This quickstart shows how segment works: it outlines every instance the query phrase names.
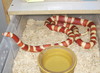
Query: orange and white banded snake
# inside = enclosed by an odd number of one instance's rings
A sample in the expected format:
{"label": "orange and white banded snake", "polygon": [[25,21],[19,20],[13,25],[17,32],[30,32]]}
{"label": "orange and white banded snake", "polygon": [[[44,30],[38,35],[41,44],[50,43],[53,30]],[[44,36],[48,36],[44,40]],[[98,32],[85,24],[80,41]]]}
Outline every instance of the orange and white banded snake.
{"label": "orange and white banded snake", "polygon": [[[85,49],[89,49],[93,47],[96,43],[96,26],[93,22],[86,19],[75,18],[73,17],[68,17],[60,15],[58,16],[53,16],[47,19],[44,24],[46,26],[51,30],[58,32],[61,32],[66,34],[67,36],[68,34],[68,38],[64,41],[60,42],[62,43],[48,44],[36,46],[33,46],[25,44],[14,34],[10,32],[6,32],[1,35],[3,35],[7,37],[11,37],[17,44],[17,45],[23,49],[23,50],[31,52],[40,52],[47,47],[55,45],[65,46],[67,47],[73,43],[75,41],[77,44]],[[85,27],[87,27],[90,29],[87,31],[90,31],[90,40],[89,42],[85,42],[80,38],[81,34],[80,35],[78,28],[74,25],[81,25]]]}

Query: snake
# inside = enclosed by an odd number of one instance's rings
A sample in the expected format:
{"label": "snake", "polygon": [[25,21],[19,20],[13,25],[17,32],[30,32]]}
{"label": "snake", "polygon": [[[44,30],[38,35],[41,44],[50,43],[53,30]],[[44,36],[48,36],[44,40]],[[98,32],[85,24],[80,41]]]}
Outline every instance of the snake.
{"label": "snake", "polygon": [[[50,30],[63,33],[67,35],[68,37],[66,40],[59,43],[49,44],[40,45],[36,46],[24,44],[19,38],[18,36],[13,33],[9,32],[5,32],[1,34],[4,36],[9,37],[13,39],[17,44],[20,48],[26,51],[33,52],[40,52],[47,47],[57,45],[68,47],[70,45],[75,41],[77,44],[85,49],[89,49],[93,48],[93,47],[96,43],[96,24],[93,22],[89,20],[85,19],[83,19],[75,17],[71,17],[60,15],[55,15],[57,16],[53,16],[48,18],[47,19],[44,23],[44,25],[48,27]],[[76,25],[80,25],[86,27],[88,27],[88,31],[86,32],[90,32],[90,41],[88,42],[83,41],[80,36],[82,35],[79,31],[79,30],[76,26]]]}

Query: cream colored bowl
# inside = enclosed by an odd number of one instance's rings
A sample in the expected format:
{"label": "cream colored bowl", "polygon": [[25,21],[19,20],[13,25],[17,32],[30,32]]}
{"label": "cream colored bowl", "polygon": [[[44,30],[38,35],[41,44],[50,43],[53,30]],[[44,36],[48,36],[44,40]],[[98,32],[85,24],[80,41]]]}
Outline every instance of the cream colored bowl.
{"label": "cream colored bowl", "polygon": [[76,56],[72,50],[66,47],[62,46],[53,46],[49,47],[44,50],[39,54],[38,59],[38,64],[40,68],[41,72],[42,73],[74,73],[74,69],[76,65],[77,61],[77,60]]}

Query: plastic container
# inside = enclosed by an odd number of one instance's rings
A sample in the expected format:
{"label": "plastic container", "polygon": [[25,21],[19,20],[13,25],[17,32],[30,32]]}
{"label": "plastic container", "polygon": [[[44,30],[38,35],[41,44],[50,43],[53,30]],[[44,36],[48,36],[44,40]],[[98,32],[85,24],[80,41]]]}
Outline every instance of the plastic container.
{"label": "plastic container", "polygon": [[[3,39],[0,45],[0,73],[12,73],[12,69],[15,57],[16,57],[19,47],[17,45],[12,39],[7,37],[3,37]],[[45,20],[49,17],[53,15],[35,15],[33,16],[15,16],[13,17],[11,22],[8,27],[6,31],[8,31],[14,33],[19,37],[21,38],[23,32],[27,23],[27,19],[32,18],[36,20]],[[97,27],[97,34],[99,43],[100,45],[100,15],[87,15],[83,14],[85,15],[69,15],[67,16],[74,17],[78,17],[86,19],[91,20],[94,22],[95,22],[95,23]],[[99,47],[100,49],[100,46]]]}
{"label": "plastic container", "polygon": [[53,46],[49,47],[42,51],[39,55],[38,60],[38,64],[40,68],[41,72],[42,73],[74,73],[74,69],[76,65],[77,61],[77,59],[75,53],[70,49],[66,47],[62,46]]}

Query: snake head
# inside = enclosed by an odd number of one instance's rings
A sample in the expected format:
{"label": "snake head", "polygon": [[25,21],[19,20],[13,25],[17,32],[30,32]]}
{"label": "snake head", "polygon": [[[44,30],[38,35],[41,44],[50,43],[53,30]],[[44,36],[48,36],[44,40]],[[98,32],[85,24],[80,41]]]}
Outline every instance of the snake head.
{"label": "snake head", "polygon": [[7,37],[11,37],[12,33],[8,32],[4,32],[3,34],[2,32],[2,35]]}

